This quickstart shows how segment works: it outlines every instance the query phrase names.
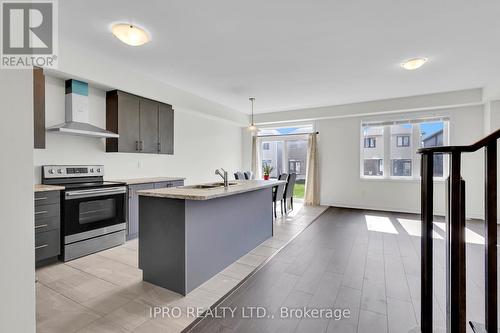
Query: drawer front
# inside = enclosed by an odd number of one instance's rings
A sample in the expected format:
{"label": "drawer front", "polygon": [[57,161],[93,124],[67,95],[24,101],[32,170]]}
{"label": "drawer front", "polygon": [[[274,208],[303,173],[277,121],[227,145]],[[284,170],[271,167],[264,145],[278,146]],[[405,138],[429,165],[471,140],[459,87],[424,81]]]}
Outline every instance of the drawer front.
{"label": "drawer front", "polygon": [[58,214],[57,216],[41,218],[35,218],[35,225],[34,227],[35,233],[38,233],[56,229],[60,229],[60,215]]}
{"label": "drawer front", "polygon": [[40,205],[35,207],[35,222],[40,219],[44,219],[52,217],[58,217],[60,214],[60,205],[61,204],[57,203],[56,204],[44,205]]}
{"label": "drawer front", "polygon": [[57,230],[48,231],[35,234],[35,257],[36,261],[47,259],[56,256],[60,254],[60,234],[59,229],[55,229]]}
{"label": "drawer front", "polygon": [[35,192],[34,199],[35,203],[35,207],[42,205],[54,204],[58,204],[60,201],[60,191],[45,191],[41,192]]}

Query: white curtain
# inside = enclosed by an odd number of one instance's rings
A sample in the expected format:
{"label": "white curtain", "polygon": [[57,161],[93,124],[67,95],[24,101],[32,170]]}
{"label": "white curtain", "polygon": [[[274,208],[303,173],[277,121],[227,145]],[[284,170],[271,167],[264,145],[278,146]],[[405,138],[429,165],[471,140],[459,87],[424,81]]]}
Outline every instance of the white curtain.
{"label": "white curtain", "polygon": [[308,148],[307,167],[306,174],[305,195],[304,204],[307,206],[315,206],[319,205],[320,201],[319,196],[319,165],[318,160],[317,137],[317,133],[309,134],[308,144]]}
{"label": "white curtain", "polygon": [[252,137],[252,163],[251,167],[256,179],[261,179],[261,175],[262,171],[260,159],[260,139],[255,135],[253,136]]}

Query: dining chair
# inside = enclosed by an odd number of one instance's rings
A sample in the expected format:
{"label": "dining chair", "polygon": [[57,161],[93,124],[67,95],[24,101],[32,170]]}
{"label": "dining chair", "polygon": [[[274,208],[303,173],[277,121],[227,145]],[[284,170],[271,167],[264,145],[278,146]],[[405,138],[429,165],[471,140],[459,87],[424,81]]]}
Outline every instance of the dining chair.
{"label": "dining chair", "polygon": [[244,180],[246,179],[244,173],[240,171],[237,171],[234,175],[236,180]]}
{"label": "dining chair", "polygon": [[250,180],[251,180],[255,179],[254,175],[252,171],[246,171],[244,172],[245,178],[245,179]]}
{"label": "dining chair", "polygon": [[[283,215],[284,203],[284,196],[286,183],[282,183],[275,186],[274,185],[273,194],[273,201],[274,217],[277,218],[277,204],[278,200],[280,202],[281,210],[281,215]],[[286,180],[288,176],[285,172],[278,177],[278,180]]]}
{"label": "dining chair", "polygon": [[288,208],[287,202],[289,199],[290,203],[290,210],[293,210],[293,201],[294,189],[296,181],[297,174],[295,173],[290,173],[285,187],[284,194],[284,198],[283,198],[285,206],[285,215],[287,212],[287,206]]}

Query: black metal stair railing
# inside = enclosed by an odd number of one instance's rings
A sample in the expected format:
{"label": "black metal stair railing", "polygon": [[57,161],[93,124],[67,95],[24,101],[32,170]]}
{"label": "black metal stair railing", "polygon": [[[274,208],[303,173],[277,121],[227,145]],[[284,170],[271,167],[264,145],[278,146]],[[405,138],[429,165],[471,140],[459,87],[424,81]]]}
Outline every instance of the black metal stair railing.
{"label": "black metal stair railing", "polygon": [[497,159],[497,141],[500,137],[500,129],[470,146],[445,146],[419,149],[418,153],[422,154],[421,163],[421,213],[422,227],[421,250],[421,333],[431,333],[433,329],[433,175],[434,158],[436,154],[448,154],[450,159],[449,168],[449,176],[446,183],[446,331],[452,333],[465,333],[467,328],[466,315],[466,271],[465,208],[466,204],[465,187],[465,182],[461,177],[461,160],[462,154],[476,151],[483,148],[485,152],[485,298],[484,302],[485,310],[485,324],[469,323],[475,332],[497,332],[498,328],[497,309]]}

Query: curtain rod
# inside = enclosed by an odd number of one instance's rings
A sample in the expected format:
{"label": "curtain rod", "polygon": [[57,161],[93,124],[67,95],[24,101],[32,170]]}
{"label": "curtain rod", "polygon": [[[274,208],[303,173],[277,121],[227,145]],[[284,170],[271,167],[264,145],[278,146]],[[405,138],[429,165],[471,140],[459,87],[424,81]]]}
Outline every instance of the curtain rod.
{"label": "curtain rod", "polygon": [[301,133],[283,134],[268,135],[264,135],[260,136],[258,135],[256,136],[260,138],[267,137],[278,137],[295,136],[302,135],[302,136],[310,134],[319,134],[319,132],[317,131],[315,132],[305,133]]}

